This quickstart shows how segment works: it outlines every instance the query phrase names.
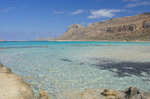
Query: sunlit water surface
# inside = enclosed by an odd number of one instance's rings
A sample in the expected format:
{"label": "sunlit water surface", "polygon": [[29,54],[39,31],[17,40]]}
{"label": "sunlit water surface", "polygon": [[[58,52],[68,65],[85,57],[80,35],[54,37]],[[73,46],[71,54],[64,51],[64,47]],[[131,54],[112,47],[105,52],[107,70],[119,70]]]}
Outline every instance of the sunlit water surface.
{"label": "sunlit water surface", "polygon": [[[147,86],[150,86],[150,43],[146,42],[87,42],[78,42],[80,41],[72,42],[57,42],[53,41],[49,42],[42,42],[0,42],[0,61],[6,66],[11,67],[12,71],[23,77],[24,80],[30,84],[35,93],[39,94],[38,93],[43,90],[47,91],[50,94],[56,96],[62,92],[68,90],[73,90],[82,91],[87,88],[108,88],[118,90],[122,90],[127,88],[130,86],[135,86],[146,91],[150,91],[150,88]],[[45,47],[48,45],[48,48]]]}

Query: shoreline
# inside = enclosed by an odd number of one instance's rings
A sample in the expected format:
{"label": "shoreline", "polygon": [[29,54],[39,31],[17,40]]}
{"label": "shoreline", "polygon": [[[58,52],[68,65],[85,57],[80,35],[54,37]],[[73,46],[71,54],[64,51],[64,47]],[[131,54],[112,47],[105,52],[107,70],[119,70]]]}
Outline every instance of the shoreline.
{"label": "shoreline", "polygon": [[1,42],[43,42],[41,41],[46,42],[52,41],[61,42],[150,42],[150,41],[145,41],[135,40],[131,41],[117,40],[43,40],[35,41],[31,40],[27,41],[18,40],[14,41],[8,41],[10,40],[6,41],[0,41]]}
{"label": "shoreline", "polygon": [[32,89],[31,89],[29,84],[25,82],[24,81],[20,76],[12,72],[12,70],[10,68],[3,66],[4,65],[0,63],[0,79],[1,77],[0,82],[0,89],[2,89],[4,90],[0,90],[0,98],[3,99],[35,99],[34,93],[33,93]]}
{"label": "shoreline", "polygon": [[[9,97],[13,97],[13,99],[150,99],[150,93],[144,91],[137,88],[133,86],[130,87],[124,90],[120,91],[108,89],[104,88],[105,89],[98,89],[88,88],[81,92],[67,91],[65,91],[61,93],[57,94],[58,95],[54,97],[50,95],[52,94],[47,94],[46,91],[42,91],[38,94],[40,95],[36,97],[36,95],[30,87],[28,83],[24,82],[21,77],[12,72],[10,68],[2,66],[4,65],[0,63],[0,78],[1,76],[0,83],[0,89],[3,88],[3,92],[1,89],[0,92],[0,96],[4,98],[4,99],[8,99]],[[16,94],[17,92],[17,96]]]}

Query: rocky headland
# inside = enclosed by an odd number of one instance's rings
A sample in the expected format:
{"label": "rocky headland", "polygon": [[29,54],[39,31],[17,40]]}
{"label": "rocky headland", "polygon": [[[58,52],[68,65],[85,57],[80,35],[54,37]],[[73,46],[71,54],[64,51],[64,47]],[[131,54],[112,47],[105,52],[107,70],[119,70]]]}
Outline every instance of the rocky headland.
{"label": "rocky headland", "polygon": [[144,14],[134,15],[136,16],[123,17],[112,19],[111,19],[104,21],[94,23],[89,25],[90,26],[85,27],[79,24],[74,24],[68,27],[67,31],[58,38],[56,39],[59,40],[94,40],[113,40],[124,41],[122,40],[131,41],[139,40],[142,41],[150,41],[150,13],[142,13]]}
{"label": "rocky headland", "polygon": [[66,32],[64,33],[59,37],[54,37],[56,38],[51,37],[47,38],[38,38],[33,41],[101,41],[105,40],[114,41],[150,41],[150,12],[146,12],[148,13],[144,13],[133,16],[123,17],[111,19],[94,23],[87,26],[86,27],[79,24],[75,24],[71,25],[67,28]]}
{"label": "rocky headland", "polygon": [[23,81],[21,77],[13,73],[10,68],[2,66],[4,65],[0,63],[0,99],[36,99],[36,98],[39,99],[150,99],[150,93],[142,91],[135,87],[130,87],[123,91],[116,91],[108,89],[86,89],[86,90],[82,92],[66,91],[61,93],[56,97],[49,97],[45,91],[40,92],[39,95],[40,96],[35,98],[33,91],[30,88],[28,84]]}
{"label": "rocky headland", "polygon": [[34,96],[34,95],[28,84],[23,81],[22,78],[12,72],[10,68],[2,66],[4,65],[0,63],[0,99],[35,99]]}

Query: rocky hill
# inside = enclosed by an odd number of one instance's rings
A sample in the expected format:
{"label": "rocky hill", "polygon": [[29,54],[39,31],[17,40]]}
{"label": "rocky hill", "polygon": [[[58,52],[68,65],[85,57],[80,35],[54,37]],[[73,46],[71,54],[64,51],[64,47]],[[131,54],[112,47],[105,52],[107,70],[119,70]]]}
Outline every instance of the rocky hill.
{"label": "rocky hill", "polygon": [[139,40],[150,41],[150,13],[142,13],[144,14],[134,15],[136,16],[121,17],[119,18],[111,19],[104,21],[94,23],[89,25],[90,26],[85,27],[79,24],[74,24],[68,27],[67,31],[62,35],[56,40],[128,40]]}

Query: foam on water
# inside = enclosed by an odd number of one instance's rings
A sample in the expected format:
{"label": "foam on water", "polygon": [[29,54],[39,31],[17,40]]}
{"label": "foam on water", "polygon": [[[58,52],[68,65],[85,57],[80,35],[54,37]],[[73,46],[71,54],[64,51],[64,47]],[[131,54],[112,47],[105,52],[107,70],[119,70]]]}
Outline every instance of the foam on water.
{"label": "foam on water", "polygon": [[[149,91],[150,81],[150,43],[134,42],[77,42],[0,42],[0,48],[5,48],[7,49],[0,49],[0,62],[9,67],[16,73],[21,76],[24,80],[30,84],[35,93],[40,93],[38,92],[42,90],[46,90],[50,94],[57,96],[59,94],[63,91],[70,90],[76,90],[81,91],[87,88],[108,88],[117,90],[121,90],[126,88],[130,86],[135,86],[144,90]],[[47,43],[48,43],[49,47],[50,48],[46,48]],[[13,48],[15,47],[21,47],[19,48]],[[38,48],[35,46],[40,46]]]}

